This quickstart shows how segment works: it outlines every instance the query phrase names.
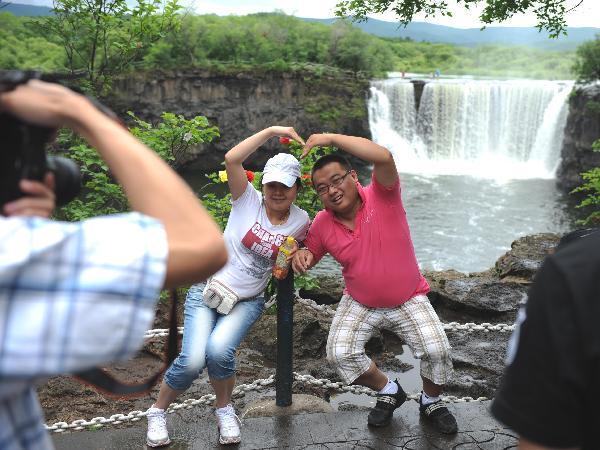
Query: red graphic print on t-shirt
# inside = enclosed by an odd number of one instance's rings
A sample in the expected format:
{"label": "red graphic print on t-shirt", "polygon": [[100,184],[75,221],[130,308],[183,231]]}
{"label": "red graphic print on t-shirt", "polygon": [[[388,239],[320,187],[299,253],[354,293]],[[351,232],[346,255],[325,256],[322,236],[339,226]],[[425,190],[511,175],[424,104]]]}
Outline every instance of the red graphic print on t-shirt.
{"label": "red graphic print on t-shirt", "polygon": [[260,224],[257,221],[246,234],[242,240],[243,245],[255,253],[266,258],[275,259],[277,255],[279,246],[282,244],[286,237],[285,235],[277,234],[275,235],[262,228]]}

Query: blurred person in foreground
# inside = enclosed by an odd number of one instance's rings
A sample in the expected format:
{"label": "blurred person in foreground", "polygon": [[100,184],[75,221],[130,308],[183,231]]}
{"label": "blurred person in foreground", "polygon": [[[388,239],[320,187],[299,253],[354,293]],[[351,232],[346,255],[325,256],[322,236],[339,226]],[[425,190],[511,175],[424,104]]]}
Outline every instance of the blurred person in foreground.
{"label": "blurred person in foreground", "polygon": [[51,376],[78,372],[100,364],[133,356],[142,343],[144,333],[152,324],[155,304],[163,287],[172,287],[205,279],[223,266],[227,259],[226,249],[219,229],[184,182],[156,155],[84,97],[58,85],[33,80],[0,95],[0,112],[10,114],[27,123],[53,128],[69,127],[95,147],[123,188],[134,212],[68,223],[47,220],[54,205],[51,176],[44,183],[21,180],[20,188],[27,196],[3,205],[0,220],[0,447],[4,450],[31,449],[52,449],[52,442],[43,424],[43,416],[35,391],[35,383]]}
{"label": "blurred person in foreground", "polygon": [[546,258],[534,279],[526,304],[519,313],[515,330],[509,342],[507,354],[507,365],[500,388],[490,408],[494,416],[520,435],[519,449],[534,450],[561,448],[578,449],[597,449],[600,429],[600,329],[597,325],[600,321],[600,233],[598,229],[586,229],[573,232],[563,236],[554,254]]}
{"label": "blurred person in foreground", "polygon": [[449,380],[453,372],[449,342],[438,317],[426,295],[430,288],[419,269],[401,196],[400,181],[397,168],[391,153],[385,148],[367,139],[336,134],[315,134],[306,141],[303,156],[316,146],[334,146],[373,165],[371,183],[364,188],[358,181],[357,174],[341,154],[325,155],[315,162],[312,171],[313,185],[325,208],[317,214],[308,232],[305,249],[298,250],[293,257],[292,266],[297,273],[303,273],[314,265],[328,252],[341,264],[346,287],[332,322],[326,347],[327,357],[345,382],[369,387],[377,392],[377,403],[368,416],[368,424],[375,427],[386,426],[392,421],[393,413],[408,397],[397,380],[391,381],[365,353],[365,344],[377,330],[388,329],[405,340],[415,357],[419,358],[423,388],[420,398],[420,415],[438,431],[447,434],[457,433],[458,428],[455,418],[440,397],[443,387]]}

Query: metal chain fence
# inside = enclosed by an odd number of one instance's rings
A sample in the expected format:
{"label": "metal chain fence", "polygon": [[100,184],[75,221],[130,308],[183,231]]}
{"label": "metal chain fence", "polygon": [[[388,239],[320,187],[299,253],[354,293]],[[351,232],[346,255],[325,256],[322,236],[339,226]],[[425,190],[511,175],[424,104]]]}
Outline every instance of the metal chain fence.
{"label": "metal chain fence", "polygon": [[[117,425],[129,422],[132,423],[138,421],[147,415],[147,411],[136,410],[125,414],[114,414],[107,418],[103,417],[96,417],[89,420],[81,419],[75,420],[69,423],[65,422],[58,422],[51,425],[46,425],[46,429],[51,432],[59,433],[67,431],[78,431],[88,429],[95,429],[109,425]],[[302,385],[326,389],[341,393],[349,392],[358,395],[364,394],[375,397],[376,392],[366,387],[353,385],[347,385],[327,379],[318,379],[310,375],[294,372],[294,380]],[[466,323],[451,322],[442,324],[446,331],[466,331],[470,332],[481,331],[485,332],[496,331],[503,333],[514,330],[514,325],[484,323],[478,324],[470,322]],[[275,384],[275,375],[263,379],[258,379],[248,384],[242,384],[233,389],[233,398],[239,398],[252,391],[259,391]],[[215,394],[206,394],[197,399],[188,399],[178,403],[172,403],[167,410],[167,413],[172,413],[182,409],[190,409],[200,405],[211,406],[215,400]],[[296,302],[322,315],[330,321],[336,311],[327,305],[320,305],[312,300],[302,298],[296,291]],[[460,397],[449,395],[441,397],[443,401],[452,403],[488,401],[487,397]],[[168,329],[153,329],[146,332],[144,338],[164,337],[168,335]],[[418,401],[419,393],[408,394],[409,399]],[[276,302],[273,297],[266,304],[267,308]],[[179,334],[183,334],[183,327],[178,327]]]}

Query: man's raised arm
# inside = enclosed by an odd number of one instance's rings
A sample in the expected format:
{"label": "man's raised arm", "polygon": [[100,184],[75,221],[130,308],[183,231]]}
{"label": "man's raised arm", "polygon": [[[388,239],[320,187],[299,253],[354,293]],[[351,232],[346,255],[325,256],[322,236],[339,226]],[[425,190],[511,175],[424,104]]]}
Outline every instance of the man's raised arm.
{"label": "man's raised arm", "polygon": [[316,146],[334,146],[348,153],[375,165],[373,171],[378,182],[387,187],[392,186],[398,178],[398,172],[393,158],[389,150],[365,138],[338,134],[315,134],[310,136],[305,145],[302,157],[306,156],[311,149]]}

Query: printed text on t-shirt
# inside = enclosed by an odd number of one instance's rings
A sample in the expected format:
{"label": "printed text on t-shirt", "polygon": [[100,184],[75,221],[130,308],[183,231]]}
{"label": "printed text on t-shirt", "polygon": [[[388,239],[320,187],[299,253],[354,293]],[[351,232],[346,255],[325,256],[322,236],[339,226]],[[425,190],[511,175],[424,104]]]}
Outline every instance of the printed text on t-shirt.
{"label": "printed text on t-shirt", "polygon": [[274,259],[276,258],[279,246],[282,244],[286,237],[285,235],[277,234],[272,234],[262,228],[260,224],[257,221],[246,234],[242,240],[242,244],[247,248],[259,255],[267,258]]}

